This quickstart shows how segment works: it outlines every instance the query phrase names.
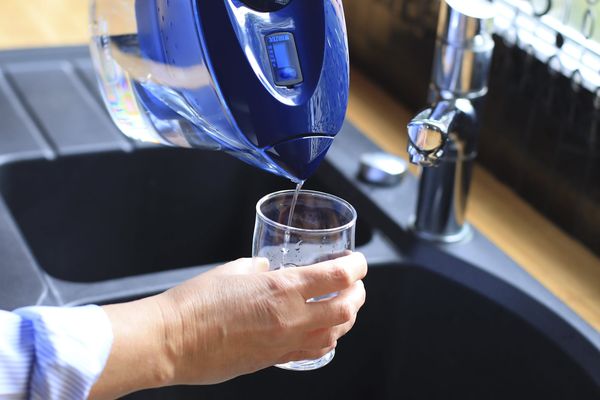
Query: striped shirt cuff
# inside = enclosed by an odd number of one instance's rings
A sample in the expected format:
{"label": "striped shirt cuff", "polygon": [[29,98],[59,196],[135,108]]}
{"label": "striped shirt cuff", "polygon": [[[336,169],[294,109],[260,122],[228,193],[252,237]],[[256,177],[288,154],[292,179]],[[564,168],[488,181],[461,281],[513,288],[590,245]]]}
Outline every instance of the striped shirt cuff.
{"label": "striped shirt cuff", "polygon": [[98,305],[72,308],[33,307],[16,310],[15,313],[23,318],[24,339],[31,330],[33,342],[34,361],[31,371],[31,378],[29,386],[29,399],[40,400],[73,400],[86,399],[92,387],[98,379],[106,364],[112,346],[113,336],[111,324],[105,312]]}

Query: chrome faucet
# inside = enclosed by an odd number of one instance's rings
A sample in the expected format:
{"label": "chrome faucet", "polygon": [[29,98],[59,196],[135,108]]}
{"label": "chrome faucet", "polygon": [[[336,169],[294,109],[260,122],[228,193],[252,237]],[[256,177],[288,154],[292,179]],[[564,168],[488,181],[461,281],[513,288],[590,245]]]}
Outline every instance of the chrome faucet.
{"label": "chrome faucet", "polygon": [[429,91],[429,101],[432,106],[418,114],[408,125],[409,144],[408,149],[411,162],[423,167],[419,189],[417,207],[413,228],[418,236],[435,241],[456,242],[468,236],[470,229],[465,220],[465,214],[472,170],[477,151],[477,138],[482,117],[484,99],[488,90],[488,80],[494,46],[492,36],[494,11],[492,2],[484,0],[441,0],[441,6],[434,59],[433,75]]}

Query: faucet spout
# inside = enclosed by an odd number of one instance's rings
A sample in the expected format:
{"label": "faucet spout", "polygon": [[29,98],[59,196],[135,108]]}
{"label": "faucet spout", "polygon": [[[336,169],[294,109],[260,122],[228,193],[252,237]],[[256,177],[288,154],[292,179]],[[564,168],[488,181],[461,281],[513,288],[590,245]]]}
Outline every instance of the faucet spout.
{"label": "faucet spout", "polygon": [[408,125],[408,130],[409,140],[408,151],[411,163],[425,167],[430,167],[439,165],[440,160],[444,154],[445,148],[451,128],[454,124],[459,111],[453,102],[449,101],[442,101],[418,114]]}
{"label": "faucet spout", "polygon": [[436,103],[431,107],[419,113],[408,125],[408,134],[409,138],[408,151],[411,163],[424,167],[438,167],[443,160],[458,160],[475,151],[475,133],[478,127],[477,111],[473,103],[467,99],[458,98],[449,100],[442,100]]}

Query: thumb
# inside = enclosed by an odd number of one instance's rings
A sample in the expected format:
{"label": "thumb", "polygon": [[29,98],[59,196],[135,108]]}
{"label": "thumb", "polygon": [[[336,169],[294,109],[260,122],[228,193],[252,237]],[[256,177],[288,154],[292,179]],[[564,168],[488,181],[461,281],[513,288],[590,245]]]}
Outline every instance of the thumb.
{"label": "thumb", "polygon": [[212,272],[223,275],[240,275],[258,273],[265,272],[269,271],[269,261],[265,258],[256,257],[254,258],[245,258],[239,259],[216,268]]}

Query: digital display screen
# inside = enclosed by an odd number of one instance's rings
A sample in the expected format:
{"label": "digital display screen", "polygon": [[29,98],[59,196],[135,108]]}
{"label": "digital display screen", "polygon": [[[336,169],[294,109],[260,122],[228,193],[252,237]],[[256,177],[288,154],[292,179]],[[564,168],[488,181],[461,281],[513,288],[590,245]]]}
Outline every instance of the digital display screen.
{"label": "digital display screen", "polygon": [[275,57],[276,63],[279,68],[287,67],[291,66],[291,64],[289,52],[289,48],[286,44],[282,43],[275,43],[273,46]]}
{"label": "digital display screen", "polygon": [[301,83],[303,79],[297,51],[293,34],[288,32],[283,32],[270,35],[266,37],[267,49],[273,72],[275,84],[279,86],[285,86],[289,87]]}

